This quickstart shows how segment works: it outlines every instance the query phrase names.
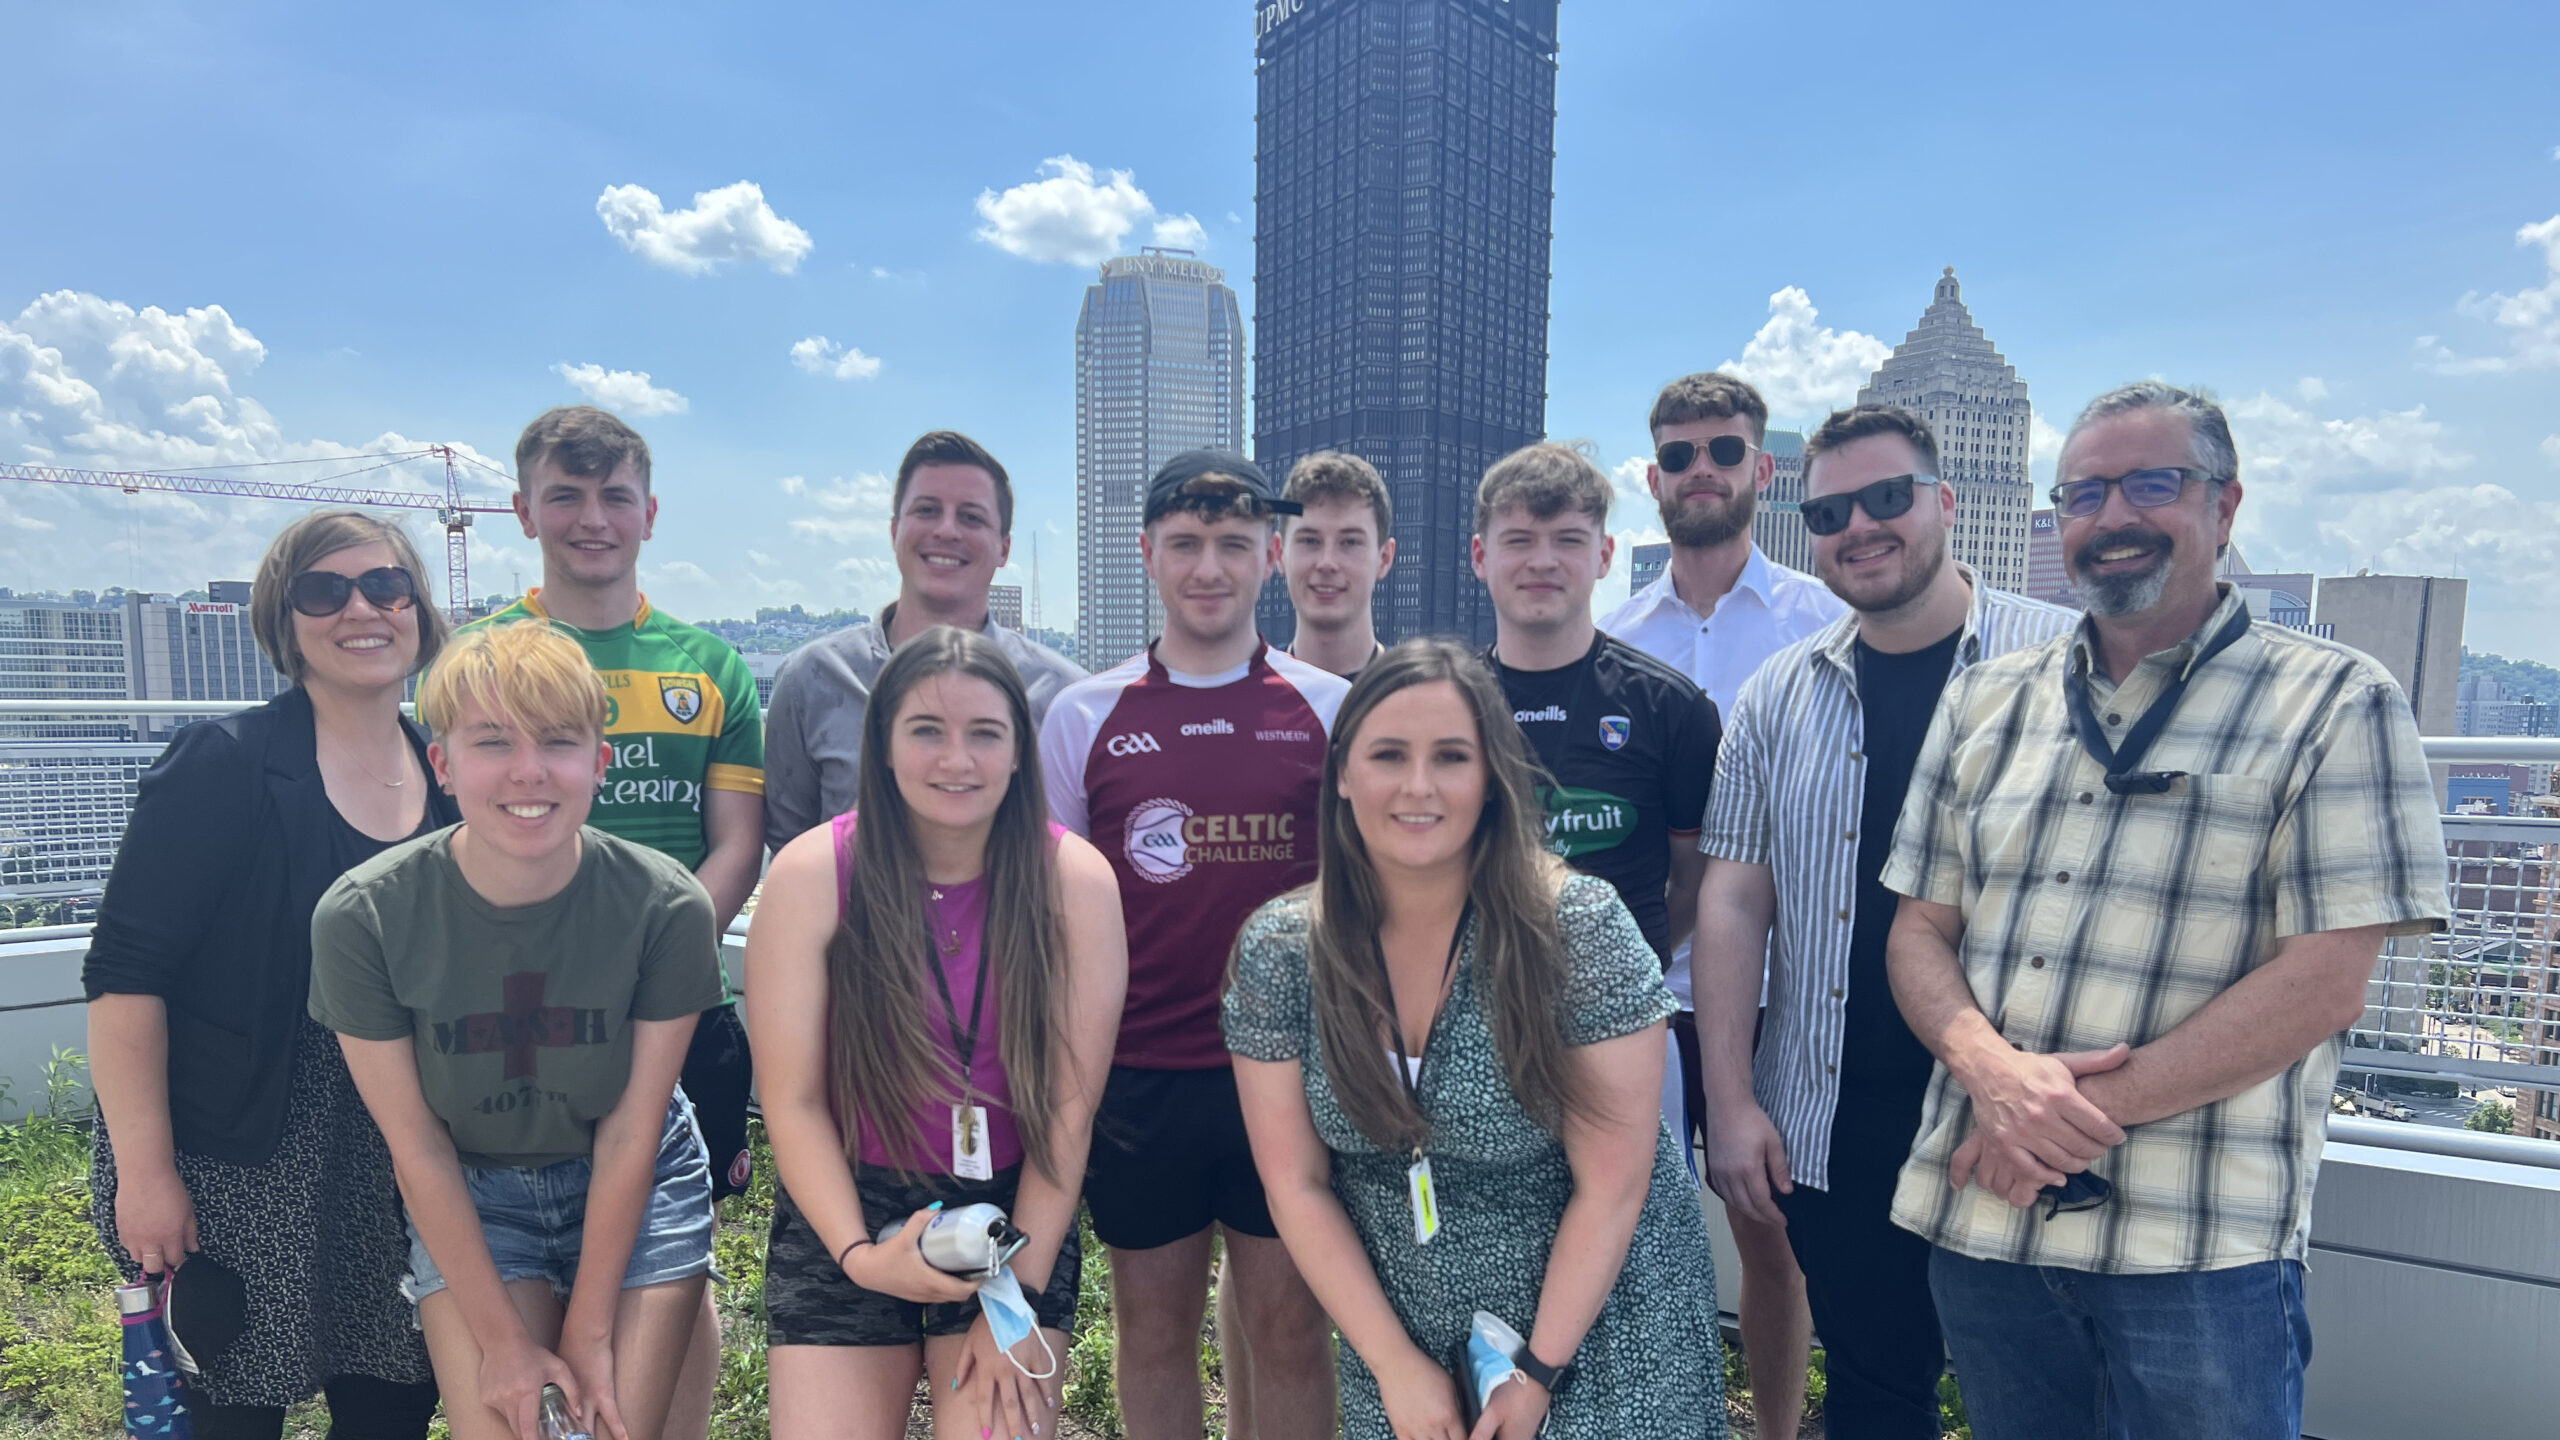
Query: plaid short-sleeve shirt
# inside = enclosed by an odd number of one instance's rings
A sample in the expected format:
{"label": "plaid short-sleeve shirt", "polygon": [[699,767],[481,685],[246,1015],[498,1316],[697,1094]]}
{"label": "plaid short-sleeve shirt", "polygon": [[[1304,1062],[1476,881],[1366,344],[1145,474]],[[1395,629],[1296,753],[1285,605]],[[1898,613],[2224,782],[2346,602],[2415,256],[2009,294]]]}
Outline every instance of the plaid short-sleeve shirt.
{"label": "plaid short-sleeve shirt", "polygon": [[[2202,666],[2194,657],[2245,603],[2230,590],[2191,640],[2141,661],[2120,686],[2109,684],[2087,629],[1969,668],[1951,681],[1920,757],[1883,883],[1897,892],[1961,909],[1960,959],[1977,1004],[2011,1043],[2036,1054],[2147,1044],[2166,1034],[2302,934],[2382,924],[2394,935],[2442,930],[2449,922],[2445,851],[2433,790],[2409,704],[2387,672],[2359,651],[2263,622]],[[2139,1126],[2091,1167],[2115,1187],[2105,1205],[2045,1220],[2041,1207],[2018,1211],[1978,1185],[1949,1189],[1949,1157],[1974,1127],[1968,1099],[1940,1064],[1891,1211],[1896,1223],[1965,1256],[2108,1273],[2193,1272],[2302,1256],[2340,1042],[2333,1037],[2281,1073],[2216,1103]],[[2164,794],[2113,795],[2074,733],[2064,693],[2074,654],[2086,651],[2091,707],[2116,745],[2173,678],[2191,669],[2187,691],[2140,767],[2187,773]]]}

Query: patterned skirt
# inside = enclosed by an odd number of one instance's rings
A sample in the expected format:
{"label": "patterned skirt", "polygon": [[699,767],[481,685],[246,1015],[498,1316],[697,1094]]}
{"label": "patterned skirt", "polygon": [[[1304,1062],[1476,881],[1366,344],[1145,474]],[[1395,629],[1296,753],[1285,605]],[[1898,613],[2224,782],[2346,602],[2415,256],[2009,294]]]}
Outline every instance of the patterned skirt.
{"label": "patterned skirt", "polygon": [[[408,1268],[409,1247],[388,1148],[358,1095],[334,1035],[305,1016],[297,1033],[284,1132],[271,1159],[248,1167],[179,1152],[176,1165],[195,1207],[202,1253],[240,1274],[246,1288],[246,1330],[232,1347],[206,1363],[200,1392],[207,1403],[236,1406],[291,1406],[313,1395],[331,1376],[358,1375],[407,1384],[429,1380],[432,1373],[414,1311],[399,1289]],[[99,1125],[94,1148],[92,1218],[119,1271],[130,1280],[139,1268],[115,1237],[116,1171],[104,1124]]]}

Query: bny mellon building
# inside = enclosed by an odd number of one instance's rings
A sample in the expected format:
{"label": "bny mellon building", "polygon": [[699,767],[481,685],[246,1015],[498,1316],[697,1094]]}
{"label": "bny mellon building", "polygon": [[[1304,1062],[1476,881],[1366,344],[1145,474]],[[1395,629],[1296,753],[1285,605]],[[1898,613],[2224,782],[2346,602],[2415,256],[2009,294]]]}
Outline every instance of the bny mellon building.
{"label": "bny mellon building", "polygon": [[1857,394],[1858,403],[1892,404],[1914,411],[1928,422],[1939,443],[1941,477],[1954,485],[1959,511],[1952,554],[1994,587],[2023,592],[2029,579],[2030,518],[2033,508],[2028,452],[2031,411],[2027,386],[1969,315],[1952,265],[1946,269],[1921,320]]}
{"label": "bny mellon building", "polygon": [[1179,252],[1151,249],[1137,256],[1109,259],[1086,294],[1076,333],[1079,652],[1084,665],[1098,672],[1142,650],[1161,625],[1162,609],[1143,568],[1138,546],[1147,480],[1173,455],[1198,447],[1243,452],[1245,343],[1238,300],[1220,270]]}
{"label": "bny mellon building", "polygon": [[[1489,642],[1493,616],[1467,559],[1475,486],[1494,459],[1543,436],[1555,119],[1556,0],[1266,0],[1254,6],[1258,63],[1254,412],[1256,458],[1277,482],[1299,458],[1321,449],[1357,453],[1379,468],[1392,498],[1399,559],[1377,598],[1376,621],[1383,638],[1446,632]],[[1294,614],[1276,577],[1258,610],[1262,631],[1276,642],[1294,635]]]}

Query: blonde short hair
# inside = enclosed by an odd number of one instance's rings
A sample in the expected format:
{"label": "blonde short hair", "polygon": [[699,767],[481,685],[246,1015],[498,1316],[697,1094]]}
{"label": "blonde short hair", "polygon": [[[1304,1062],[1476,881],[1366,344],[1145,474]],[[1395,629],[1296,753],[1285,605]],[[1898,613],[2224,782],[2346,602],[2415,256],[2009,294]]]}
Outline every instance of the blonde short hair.
{"label": "blonde short hair", "polygon": [[422,678],[417,695],[417,712],[435,738],[444,739],[470,703],[534,736],[577,731],[601,739],[607,722],[608,698],[582,647],[545,620],[524,621],[470,628],[453,637],[439,663]]}
{"label": "blonde short hair", "polygon": [[329,555],[365,544],[381,543],[391,550],[395,564],[411,574],[416,597],[412,607],[417,619],[418,648],[409,673],[416,674],[431,666],[451,634],[450,620],[433,603],[428,588],[430,577],[414,544],[397,524],[357,510],[335,509],[312,512],[292,522],[271,541],[252,582],[249,616],[252,633],[271,665],[292,684],[302,683],[306,663],[296,636],[289,594],[291,581]]}

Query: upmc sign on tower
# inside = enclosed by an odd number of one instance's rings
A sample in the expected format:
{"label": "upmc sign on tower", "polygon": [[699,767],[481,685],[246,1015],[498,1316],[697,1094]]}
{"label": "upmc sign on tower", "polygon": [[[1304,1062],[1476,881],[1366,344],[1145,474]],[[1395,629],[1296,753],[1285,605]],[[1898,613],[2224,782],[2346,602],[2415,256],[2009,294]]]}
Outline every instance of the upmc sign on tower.
{"label": "upmc sign on tower", "polygon": [[[1383,586],[1375,614],[1382,637],[1455,632],[1489,643],[1493,617],[1466,558],[1476,484],[1495,458],[1543,436],[1555,98],[1556,0],[1264,0],[1254,6],[1258,88],[1254,364],[1254,456],[1276,479],[1312,451],[1339,450],[1366,457],[1386,478],[1395,511],[1398,563]],[[1276,575],[1257,606],[1262,633],[1279,643],[1294,635],[1294,613]]]}

